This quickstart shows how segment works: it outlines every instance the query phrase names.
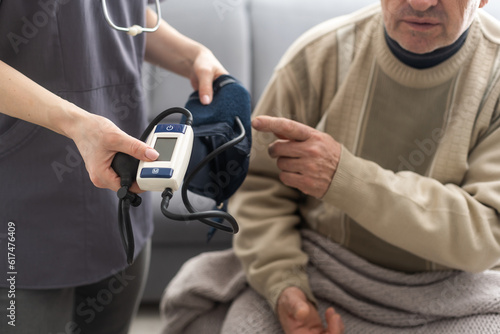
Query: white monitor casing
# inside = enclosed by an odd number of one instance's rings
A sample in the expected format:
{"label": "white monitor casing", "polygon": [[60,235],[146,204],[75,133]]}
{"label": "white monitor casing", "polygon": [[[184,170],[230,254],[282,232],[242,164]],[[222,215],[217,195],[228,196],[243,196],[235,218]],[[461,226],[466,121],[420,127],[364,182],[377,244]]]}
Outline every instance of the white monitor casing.
{"label": "white monitor casing", "polygon": [[159,158],[155,161],[151,162],[140,161],[138,169],[136,179],[140,189],[144,191],[164,191],[167,187],[174,191],[178,190],[183,181],[190,159],[193,145],[194,135],[191,126],[183,124],[159,124],[154,129],[147,139],[146,143],[157,150],[160,154]]}

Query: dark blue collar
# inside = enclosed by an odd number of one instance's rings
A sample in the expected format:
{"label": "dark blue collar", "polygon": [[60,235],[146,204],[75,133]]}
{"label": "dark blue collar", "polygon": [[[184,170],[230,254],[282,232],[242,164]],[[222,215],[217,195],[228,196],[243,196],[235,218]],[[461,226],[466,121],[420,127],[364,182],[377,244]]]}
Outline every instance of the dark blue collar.
{"label": "dark blue collar", "polygon": [[389,37],[389,36],[384,29],[385,39],[389,48],[396,58],[397,58],[406,65],[418,69],[426,69],[438,65],[452,57],[456,53],[458,52],[465,42],[468,34],[469,29],[467,29],[454,43],[446,47],[441,48],[429,53],[423,54],[418,54],[410,52],[402,48],[396,41]]}

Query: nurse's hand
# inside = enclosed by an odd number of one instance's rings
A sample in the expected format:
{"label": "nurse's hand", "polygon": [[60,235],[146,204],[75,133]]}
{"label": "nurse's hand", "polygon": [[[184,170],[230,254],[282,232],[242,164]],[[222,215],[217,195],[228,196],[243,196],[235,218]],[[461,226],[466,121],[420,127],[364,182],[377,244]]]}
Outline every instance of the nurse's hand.
{"label": "nurse's hand", "polygon": [[[110,189],[117,191],[120,187],[119,178],[111,167],[112,159],[117,152],[123,152],[145,161],[154,161],[159,155],[156,151],[142,142],[126,134],[108,119],[88,112],[52,93],[10,66],[0,61],[0,112],[7,115],[41,126],[72,139],[75,143],[84,161],[91,180],[97,187]],[[130,191],[141,192],[136,184]]]}
{"label": "nurse's hand", "polygon": [[[128,154],[140,160],[149,161],[153,161],[158,158],[159,153],[143,142],[127,134],[121,130],[112,122],[106,118],[90,113],[85,113],[79,121],[75,122],[70,136],[76,144],[83,159],[91,180],[96,187],[102,188],[106,188],[116,191],[120,188],[120,179],[111,167],[111,163],[116,153],[121,152]],[[130,190],[136,193],[142,192],[135,183]]]}
{"label": "nurse's hand", "polygon": [[193,64],[193,69],[190,78],[191,84],[194,89],[199,91],[200,100],[202,104],[206,105],[211,103],[213,96],[213,81],[220,76],[228,73],[216,58],[211,51],[205,48],[202,48],[195,60]]}
{"label": "nurse's hand", "polygon": [[[146,39],[145,60],[173,72],[190,79],[192,87],[199,92],[200,99],[203,104],[209,104],[212,100],[213,95],[212,86],[213,81],[221,75],[229,73],[227,71],[208,48],[180,33],[166,22],[162,20],[158,30],[156,32],[146,35]],[[146,15],[147,26],[154,26],[157,21],[157,14],[151,8],[147,8]]]}

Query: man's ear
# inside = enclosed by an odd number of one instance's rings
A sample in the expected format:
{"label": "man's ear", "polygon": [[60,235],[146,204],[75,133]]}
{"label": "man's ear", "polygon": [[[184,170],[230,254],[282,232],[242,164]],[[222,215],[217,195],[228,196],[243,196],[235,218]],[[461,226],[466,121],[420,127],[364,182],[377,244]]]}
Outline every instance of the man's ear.
{"label": "man's ear", "polygon": [[490,0],[481,0],[479,7],[479,8],[483,8],[488,2]]}

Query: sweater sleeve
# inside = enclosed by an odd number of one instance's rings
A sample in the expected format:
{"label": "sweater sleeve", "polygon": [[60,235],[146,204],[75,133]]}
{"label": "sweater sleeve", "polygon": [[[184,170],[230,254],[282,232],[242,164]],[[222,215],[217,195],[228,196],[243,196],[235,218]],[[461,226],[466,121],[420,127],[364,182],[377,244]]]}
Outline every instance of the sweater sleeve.
{"label": "sweater sleeve", "polygon": [[[301,250],[301,238],[297,226],[305,221],[298,210],[305,197],[299,190],[285,186],[279,179],[279,170],[276,165],[276,160],[269,157],[268,146],[277,139],[273,134],[253,131],[252,150],[248,176],[240,189],[230,201],[230,209],[240,225],[240,232],[234,237],[234,249],[244,268],[249,284],[268,301],[274,310],[278,299],[284,289],[291,286],[297,287],[302,290],[311,302],[316,302],[311,290],[305,270],[309,257]],[[331,32],[335,28],[344,24],[342,19],[333,19],[312,29],[297,40],[283,56],[256,107],[253,116],[266,115],[292,119],[313,127],[317,125],[326,107],[322,104],[329,105],[337,88],[337,77],[338,55],[336,34]],[[328,76],[322,77],[327,72]]]}
{"label": "sweater sleeve", "polygon": [[[279,172],[275,160],[270,158],[268,154],[268,145],[277,139],[272,134],[253,131],[253,143],[249,173],[243,185],[231,200],[230,209],[240,225],[240,232],[234,237],[234,249],[244,268],[249,284],[268,301],[273,310],[282,291],[287,287],[294,286],[300,288],[312,302],[315,302],[306,276],[305,269],[308,259],[307,255],[301,250],[301,239],[297,226],[301,221],[298,211],[299,201],[302,195],[296,190],[283,185],[279,179]],[[267,115],[290,118],[303,103],[297,93],[294,82],[285,71],[278,71],[273,77],[264,94],[256,108],[254,115]]]}
{"label": "sweater sleeve", "polygon": [[453,184],[443,184],[434,179],[406,171],[395,173],[384,169],[372,162],[356,157],[344,147],[337,171],[330,188],[322,200],[341,209],[364,227],[382,239],[394,245],[426,259],[447,267],[473,272],[477,272],[493,268],[500,265],[500,131],[496,120],[490,127],[489,134],[481,139],[471,151],[468,158],[469,168],[461,185]]}

